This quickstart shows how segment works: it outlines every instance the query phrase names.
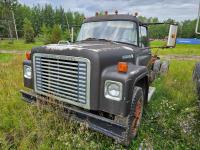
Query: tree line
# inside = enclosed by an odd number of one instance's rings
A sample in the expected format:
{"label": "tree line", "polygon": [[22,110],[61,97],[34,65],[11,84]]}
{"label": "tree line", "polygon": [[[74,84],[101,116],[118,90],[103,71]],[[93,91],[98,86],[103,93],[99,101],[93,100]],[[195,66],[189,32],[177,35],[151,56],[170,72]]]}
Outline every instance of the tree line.
{"label": "tree line", "polygon": [[[58,40],[54,41],[57,37],[59,39],[57,40],[64,39],[69,40],[70,38],[70,28],[75,25],[79,27],[82,23],[84,19],[84,15],[78,12],[73,12],[69,10],[65,13],[64,8],[60,7],[54,9],[51,5],[47,4],[44,6],[40,6],[39,4],[35,6],[31,7],[18,3],[17,0],[0,0],[0,34],[4,34],[3,37],[9,36],[7,29],[3,26],[5,21],[6,22],[12,21],[11,9],[14,12],[17,31],[18,31],[18,35],[20,38],[24,37],[28,37],[30,38],[28,41],[32,41],[34,40],[30,40],[33,33],[35,38],[36,37],[44,37],[47,43],[48,42],[58,42],[56,41]],[[80,29],[75,27],[74,30],[74,36],[76,37],[77,34],[79,30]],[[6,23],[5,26],[9,26]],[[53,36],[55,35],[56,37]]]}
{"label": "tree line", "polygon": [[[55,8],[48,4],[42,6],[38,4],[38,5],[31,7],[18,3],[17,0],[0,0],[0,34],[3,34],[4,37],[8,36],[8,29],[7,29],[9,21],[12,21],[12,10],[14,14],[18,35],[21,39],[23,37],[29,42],[34,42],[34,37],[38,37],[43,39],[45,43],[55,43],[62,39],[70,40],[70,29],[72,25],[80,26],[85,18],[84,15],[78,12],[73,12],[69,10],[65,11],[63,7]],[[168,19],[163,22],[174,23],[178,23],[179,27],[178,32],[178,37],[187,38],[197,38],[197,36],[194,32],[196,23],[196,20],[187,20],[178,22],[172,19]],[[161,39],[165,38],[168,33],[169,25],[162,24],[164,25],[150,26],[149,28],[150,34],[150,38],[157,39]],[[146,22],[154,23],[159,22],[159,18],[148,18],[141,16],[138,17],[141,21]],[[79,28],[74,28],[74,37],[78,35]],[[12,22],[9,28],[14,28]]]}

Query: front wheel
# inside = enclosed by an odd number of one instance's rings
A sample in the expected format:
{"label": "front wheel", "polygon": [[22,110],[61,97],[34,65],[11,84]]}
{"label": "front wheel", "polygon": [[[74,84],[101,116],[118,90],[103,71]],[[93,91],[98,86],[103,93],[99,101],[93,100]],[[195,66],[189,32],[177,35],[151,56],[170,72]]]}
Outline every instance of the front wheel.
{"label": "front wheel", "polygon": [[129,145],[133,139],[134,138],[135,138],[138,133],[139,128],[141,123],[143,111],[144,103],[144,94],[142,88],[138,87],[135,87],[134,90],[132,101],[130,113],[128,119],[128,123],[127,138],[126,145]]}

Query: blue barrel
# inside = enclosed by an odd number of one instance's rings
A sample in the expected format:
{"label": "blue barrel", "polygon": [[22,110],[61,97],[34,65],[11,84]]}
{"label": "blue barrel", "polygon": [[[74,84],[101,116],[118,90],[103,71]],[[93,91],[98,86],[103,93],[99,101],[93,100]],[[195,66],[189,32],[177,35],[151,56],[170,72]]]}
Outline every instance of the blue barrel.
{"label": "blue barrel", "polygon": [[176,43],[179,44],[200,44],[200,39],[196,39],[184,38],[177,38]]}

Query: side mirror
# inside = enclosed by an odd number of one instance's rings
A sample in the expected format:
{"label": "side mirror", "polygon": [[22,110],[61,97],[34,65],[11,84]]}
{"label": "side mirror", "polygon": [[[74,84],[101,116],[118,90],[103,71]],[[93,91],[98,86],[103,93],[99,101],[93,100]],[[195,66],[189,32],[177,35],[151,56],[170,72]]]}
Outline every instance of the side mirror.
{"label": "side mirror", "polygon": [[173,48],[176,46],[176,41],[178,29],[178,25],[170,25],[169,33],[168,38],[167,45],[165,46]]}

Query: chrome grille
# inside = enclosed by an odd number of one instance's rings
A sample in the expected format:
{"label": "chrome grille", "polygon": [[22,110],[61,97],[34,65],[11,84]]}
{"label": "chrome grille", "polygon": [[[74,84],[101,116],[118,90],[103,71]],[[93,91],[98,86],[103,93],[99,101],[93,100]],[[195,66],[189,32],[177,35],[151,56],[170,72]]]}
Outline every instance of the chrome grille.
{"label": "chrome grille", "polygon": [[50,54],[46,54],[36,53],[33,57],[34,71],[34,75],[35,91],[40,94],[47,96],[55,97],[55,99],[79,106],[90,109],[89,108],[89,104],[90,94],[89,95],[90,87],[90,62],[88,59],[84,58],[77,57],[71,56],[56,55]]}

